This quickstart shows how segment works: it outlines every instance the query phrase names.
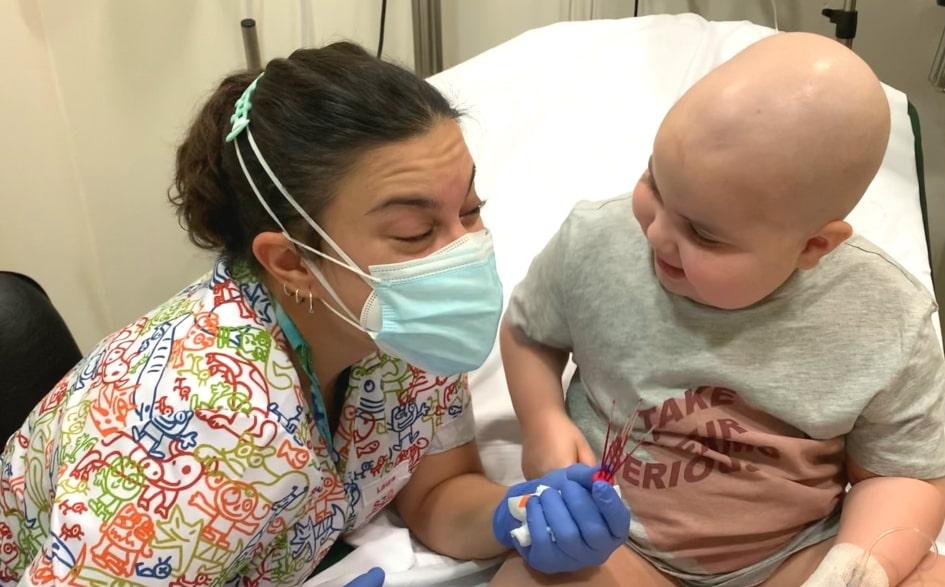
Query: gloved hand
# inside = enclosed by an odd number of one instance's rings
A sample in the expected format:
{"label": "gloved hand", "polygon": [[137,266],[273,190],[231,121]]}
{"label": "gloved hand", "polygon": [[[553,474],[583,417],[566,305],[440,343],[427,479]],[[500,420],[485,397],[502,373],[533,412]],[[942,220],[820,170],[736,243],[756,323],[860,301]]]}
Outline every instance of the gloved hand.
{"label": "gloved hand", "polygon": [[348,583],[347,583],[345,587],[382,587],[385,580],[385,572],[379,567],[374,567],[364,574],[357,577]]}
{"label": "gloved hand", "polygon": [[[518,551],[528,565],[544,573],[572,572],[589,566],[601,565],[620,546],[626,541],[629,531],[630,513],[613,486],[601,481],[593,481],[592,477],[597,469],[579,464],[551,472],[539,479],[512,486],[496,509],[493,518],[493,533],[501,543]],[[508,498],[534,493],[540,484],[550,488],[529,499],[526,506],[526,520],[532,544],[523,547],[510,533],[522,524],[514,518],[508,506]]]}

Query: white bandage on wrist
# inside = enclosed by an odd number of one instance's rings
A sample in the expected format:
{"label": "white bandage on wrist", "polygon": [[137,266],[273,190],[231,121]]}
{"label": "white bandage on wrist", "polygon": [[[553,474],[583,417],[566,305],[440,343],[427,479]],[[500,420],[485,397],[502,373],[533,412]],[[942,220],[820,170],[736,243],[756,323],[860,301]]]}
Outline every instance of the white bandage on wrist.
{"label": "white bandage on wrist", "polygon": [[534,493],[508,498],[507,502],[507,506],[513,518],[522,523],[520,527],[516,528],[511,531],[511,535],[518,543],[521,547],[527,547],[531,545],[531,537],[529,528],[526,519],[526,506],[528,499],[539,496],[550,487],[543,485],[538,485]]}
{"label": "white bandage on wrist", "polygon": [[[521,522],[521,526],[512,530],[510,534],[522,548],[529,547],[532,542],[530,530],[527,524],[526,513],[526,506],[527,502],[530,498],[539,496],[546,490],[551,488],[544,485],[538,485],[533,493],[508,498],[507,502],[507,506],[512,517]],[[613,487],[619,498],[623,500],[619,485],[614,484]],[[552,542],[555,542],[555,537],[550,528],[546,528],[551,538]]]}
{"label": "white bandage on wrist", "polygon": [[811,576],[803,583],[802,587],[889,587],[889,581],[884,569],[874,558],[865,556],[864,548],[848,543],[841,543],[833,546]]}

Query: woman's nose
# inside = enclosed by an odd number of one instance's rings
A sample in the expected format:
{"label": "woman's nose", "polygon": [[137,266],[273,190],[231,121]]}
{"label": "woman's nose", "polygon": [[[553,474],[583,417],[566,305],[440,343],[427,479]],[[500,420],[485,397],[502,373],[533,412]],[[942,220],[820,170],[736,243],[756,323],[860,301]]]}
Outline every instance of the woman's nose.
{"label": "woman's nose", "polygon": [[443,226],[443,230],[440,231],[440,238],[443,242],[437,242],[438,248],[449,244],[471,232],[477,232],[483,228],[480,222],[475,226],[467,226],[458,218],[448,224]]}

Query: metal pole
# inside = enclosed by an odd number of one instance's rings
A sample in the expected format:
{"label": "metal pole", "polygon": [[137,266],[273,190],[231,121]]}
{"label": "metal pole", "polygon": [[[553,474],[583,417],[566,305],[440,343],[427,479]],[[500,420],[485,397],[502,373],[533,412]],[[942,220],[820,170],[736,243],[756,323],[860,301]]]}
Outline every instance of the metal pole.
{"label": "metal pole", "polygon": [[246,18],[241,21],[241,26],[245,57],[248,71],[258,71],[262,69],[260,52],[257,33],[255,20],[251,18]]}
{"label": "metal pole", "polygon": [[441,0],[412,0],[414,47],[415,70],[418,75],[425,78],[443,70],[442,48]]}
{"label": "metal pole", "polygon": [[[857,0],[844,0],[844,4],[843,11],[846,13],[851,13],[856,14],[856,8]],[[849,38],[838,39],[848,47],[852,49],[853,42],[853,38],[852,36]],[[856,22],[854,19],[853,30],[853,35],[855,35],[856,29]]]}
{"label": "metal pole", "polygon": [[943,29],[942,35],[939,41],[938,47],[934,56],[928,78],[932,85],[939,91],[945,92],[945,29]]}
{"label": "metal pole", "polygon": [[[939,91],[945,92],[945,30],[944,28],[939,41],[938,47],[933,58],[928,78],[931,84]],[[938,0],[938,5],[945,7],[945,0]]]}
{"label": "metal pole", "polygon": [[843,9],[837,9],[825,8],[820,12],[836,25],[836,36],[837,40],[852,49],[853,40],[856,35],[858,16],[856,9],[857,0],[844,0]]}

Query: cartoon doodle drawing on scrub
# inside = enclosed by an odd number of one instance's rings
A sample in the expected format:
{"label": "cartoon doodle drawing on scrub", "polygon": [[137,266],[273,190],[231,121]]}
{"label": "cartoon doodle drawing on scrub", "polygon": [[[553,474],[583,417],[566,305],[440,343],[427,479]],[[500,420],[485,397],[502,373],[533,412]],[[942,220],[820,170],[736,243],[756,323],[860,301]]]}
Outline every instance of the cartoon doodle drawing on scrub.
{"label": "cartoon doodle drawing on scrub", "polygon": [[220,448],[211,444],[200,445],[195,449],[193,454],[197,459],[215,472],[230,478],[242,479],[248,470],[264,469],[268,474],[268,468],[264,468],[264,464],[275,455],[276,449],[272,446],[256,447],[252,441],[252,436],[248,433],[236,441],[235,446],[231,449]]}
{"label": "cartoon doodle drawing on scrub", "polygon": [[123,444],[121,440],[131,440],[128,435],[120,433],[112,433],[102,439],[101,443],[94,448],[85,453],[81,459],[74,465],[71,476],[82,481],[87,481],[89,477],[108,464],[113,458],[122,456],[123,452],[127,452],[127,450],[119,450],[117,446]]}
{"label": "cartoon doodle drawing on scrub", "polygon": [[12,531],[8,525],[2,523],[2,533],[3,543],[0,549],[0,581],[4,584],[14,584],[17,578],[22,572],[25,566],[28,561],[25,557],[21,558],[21,551],[19,546],[12,540],[13,536]]}
{"label": "cartoon doodle drawing on scrub", "polygon": [[444,385],[449,377],[433,376],[422,370],[411,365],[407,365],[410,380],[404,393],[398,396],[398,400],[402,402],[411,401],[416,401],[417,397],[422,393],[428,392]]}
{"label": "cartoon doodle drawing on scrub", "polygon": [[166,368],[171,357],[175,335],[178,327],[185,321],[192,320],[190,316],[183,315],[162,323],[155,325],[150,335],[139,343],[135,355],[142,355],[147,357],[147,366],[143,374],[152,375],[158,375],[158,383],[160,380],[160,376]]}
{"label": "cartoon doodle drawing on scrub", "polygon": [[363,418],[374,421],[383,420],[383,416],[385,409],[385,403],[383,390],[379,387],[373,379],[365,379],[361,384],[361,391],[358,404],[359,409],[358,412]]}
{"label": "cartoon doodle drawing on scrub", "polygon": [[[208,368],[212,376],[217,376],[229,387],[229,393],[223,398],[216,398],[207,405],[200,405],[201,408],[217,408],[238,411],[245,411],[254,406],[265,406],[268,410],[269,387],[264,375],[260,371],[257,365],[234,356],[215,352],[209,352],[205,354]],[[220,403],[220,399],[226,399],[225,403]]]}
{"label": "cartoon doodle drawing on scrub", "polygon": [[36,408],[34,412],[34,417],[39,417],[53,410],[55,410],[66,396],[68,387],[68,383],[65,378],[60,380],[50,392],[45,395]]}
{"label": "cartoon doodle drawing on scrub", "polygon": [[239,286],[234,280],[228,278],[221,281],[215,281],[212,285],[214,307],[214,311],[219,312],[222,305],[232,303],[236,305],[238,309],[240,317],[244,319],[253,318],[254,314],[250,308],[246,303]]}
{"label": "cartoon doodle drawing on scrub", "polygon": [[278,432],[278,425],[270,419],[268,414],[260,409],[254,408],[246,413],[236,412],[221,412],[217,410],[198,408],[194,410],[196,418],[206,422],[211,429],[227,432],[236,439],[248,442],[255,447],[266,447],[272,443]]}
{"label": "cartoon doodle drawing on scrub", "polygon": [[300,521],[295,524],[290,532],[289,545],[291,554],[293,558],[299,558],[310,559],[314,557],[316,553],[317,543],[316,531],[314,523],[310,516],[304,520]]}
{"label": "cartoon doodle drawing on scrub", "polygon": [[395,466],[407,461],[409,463],[408,468],[411,473],[415,470],[421,459],[425,450],[429,445],[429,440],[426,438],[420,438],[419,440],[400,453],[393,462]]}
{"label": "cartoon doodle drawing on scrub", "polygon": [[359,471],[354,470],[345,472],[350,478],[353,482],[355,481],[364,480],[371,471],[373,464],[372,460],[361,461],[361,466]]}
{"label": "cartoon doodle drawing on scrub", "polygon": [[127,415],[133,408],[133,397],[134,387],[128,378],[130,361],[123,355],[132,342],[126,341],[110,350],[104,360],[98,377],[100,381],[100,389],[90,410],[91,420],[101,435],[106,436],[124,431]]}
{"label": "cartoon doodle drawing on scrub", "polygon": [[272,338],[268,331],[254,326],[244,325],[235,327],[221,326],[218,331],[216,342],[218,349],[233,349],[239,357],[248,360],[265,364],[268,360],[272,344]]}
{"label": "cartoon doodle drawing on scrub", "polygon": [[[175,441],[169,445],[170,456],[166,459],[155,459],[128,435],[116,434],[104,441],[101,446],[89,451],[76,465],[72,472],[74,478],[87,480],[90,475],[117,459],[131,459],[120,462],[123,468],[118,476],[108,475],[100,481],[100,477],[95,478],[98,487],[108,487],[107,494],[117,493],[123,496],[120,500],[132,500],[139,494],[138,505],[146,510],[152,508],[157,515],[164,516],[175,503],[180,492],[194,485],[203,473],[203,467],[191,454],[181,451]],[[107,512],[116,506],[118,498],[101,499],[98,505],[89,504],[94,510],[97,506]],[[138,486],[141,491],[133,491],[132,486]]]}
{"label": "cartoon doodle drawing on scrub", "polygon": [[[185,355],[190,362],[190,366],[185,369],[177,369],[178,376],[191,375],[195,378],[197,386],[206,386],[211,375],[210,371],[205,365],[205,356],[199,353],[195,353],[190,355]],[[193,401],[190,408],[194,409]]]}
{"label": "cartoon doodle drawing on scrub", "polygon": [[465,384],[465,377],[457,377],[447,385],[444,380],[437,391],[430,395],[428,400],[432,407],[428,416],[425,420],[431,422],[435,431],[442,423],[443,416],[447,415],[453,418],[458,417],[462,412],[464,408],[462,391]]}
{"label": "cartoon doodle drawing on scrub", "polygon": [[425,416],[429,410],[429,404],[424,403],[421,408],[413,401],[395,406],[391,411],[389,428],[398,434],[398,442],[391,447],[393,451],[400,451],[415,443],[420,436],[420,432],[414,430],[416,422]]}
{"label": "cartoon doodle drawing on scrub", "polygon": [[175,381],[174,385],[173,390],[177,394],[181,401],[188,401],[192,390],[190,386],[186,385],[186,377],[175,377]]}
{"label": "cartoon doodle drawing on scrub", "polygon": [[206,476],[207,484],[212,491],[211,501],[202,492],[191,495],[188,503],[207,515],[207,521],[201,533],[204,540],[225,549],[232,548],[231,539],[236,532],[251,538],[269,511],[270,505],[262,501],[259,494],[253,486],[239,481],[228,480],[215,474]]}
{"label": "cartoon doodle drawing on scrub", "polygon": [[193,299],[185,297],[177,297],[170,300],[156,310],[144,326],[142,332],[152,330],[162,323],[169,322],[187,315],[193,315],[200,303],[200,299]]}
{"label": "cartoon doodle drawing on scrub", "polygon": [[71,385],[74,393],[77,393],[85,389],[88,384],[96,379],[96,375],[99,371],[99,367],[105,354],[106,347],[101,347],[84,359],[78,363],[72,372],[72,378]]}
{"label": "cartoon doodle drawing on scrub", "polygon": [[123,577],[131,577],[137,564],[141,558],[149,558],[154,554],[150,545],[155,535],[154,525],[151,517],[144,512],[139,511],[133,503],[125,503],[111,520],[101,526],[101,539],[92,549],[91,555],[92,561],[106,570]]}
{"label": "cartoon doodle drawing on scrub", "polygon": [[202,517],[195,517],[193,525],[188,523],[179,505],[175,505],[166,519],[156,521],[155,537],[152,543],[152,548],[157,551],[170,554],[171,560],[177,561],[172,572],[179,576],[185,576],[190,574],[204,524]]}
{"label": "cartoon doodle drawing on scrub", "polygon": [[41,549],[46,536],[44,530],[38,522],[37,517],[31,518],[24,517],[21,521],[20,525],[16,538],[16,543],[19,547],[25,558],[24,562],[28,564],[30,560],[34,559]]}
{"label": "cartoon doodle drawing on scrub", "polygon": [[174,341],[172,349],[170,366],[175,369],[179,369],[184,366],[184,356],[194,352],[199,352],[211,347],[215,343],[219,324],[219,316],[212,312],[201,312],[194,315],[194,320],[184,338]]}
{"label": "cartoon doodle drawing on scrub", "polygon": [[271,325],[274,321],[272,309],[272,303],[268,293],[264,287],[253,274],[247,266],[230,267],[230,277],[239,287],[244,301],[253,311],[254,322],[262,326]]}
{"label": "cartoon doodle drawing on scrub", "polygon": [[167,372],[169,362],[173,360],[174,347],[178,331],[185,321],[192,321],[190,316],[177,318],[175,323],[167,322],[157,325],[154,331],[139,347],[140,354],[148,353],[146,365],[136,382],[135,403],[135,412],[138,422],[132,429],[134,439],[140,442],[146,437],[154,444],[149,451],[158,458],[164,458],[163,442],[176,439],[186,445],[189,440],[184,431],[189,420],[187,416],[172,415],[173,409],[166,405],[167,399],[162,382]]}
{"label": "cartoon doodle drawing on scrub", "polygon": [[381,447],[377,437],[384,432],[385,420],[385,402],[383,390],[377,386],[373,379],[355,380],[353,371],[349,385],[361,387],[357,406],[346,405],[342,409],[342,422],[339,426],[336,436],[342,439],[339,453],[345,461],[350,453],[350,446],[353,441],[355,448],[355,454],[357,459],[375,452]]}
{"label": "cartoon doodle drawing on scrub", "polygon": [[146,509],[153,510],[157,515],[164,517],[175,504],[181,492],[194,486],[203,474],[203,466],[193,455],[179,450],[176,443],[172,443],[169,448],[170,456],[167,460],[156,459],[138,449],[134,450],[133,455],[139,457],[140,469],[146,480],[146,487],[138,499],[138,505]]}
{"label": "cartoon doodle drawing on scrub", "polygon": [[61,434],[60,446],[62,447],[60,455],[60,462],[66,464],[74,464],[81,454],[96,444],[95,436],[83,431],[87,420],[92,402],[91,400],[85,400],[69,407],[63,412],[63,428]]}
{"label": "cartoon doodle drawing on scrub", "polygon": [[354,479],[349,479],[344,483],[345,491],[349,502],[353,507],[357,508],[362,500],[362,492],[358,483]]}
{"label": "cartoon doodle drawing on scrub", "polygon": [[308,485],[301,486],[293,485],[288,495],[272,503],[271,515],[274,517],[280,515],[284,512],[302,504],[304,496],[308,493]]}
{"label": "cartoon doodle drawing on scrub", "polygon": [[337,535],[345,530],[344,517],[344,510],[336,503],[331,503],[328,511],[324,512],[314,520],[312,531],[313,531],[316,542],[320,543],[332,541],[332,537]]}
{"label": "cartoon doodle drawing on scrub", "polygon": [[193,580],[187,579],[186,576],[181,576],[170,583],[168,587],[200,587],[209,585],[211,580],[209,575],[205,573],[198,573]]}
{"label": "cartoon doodle drawing on scrub", "polygon": [[199,567],[203,573],[213,576],[220,577],[224,576],[228,560],[232,552],[241,552],[245,547],[243,539],[239,539],[232,548],[225,548],[219,545],[203,540],[199,541],[195,560],[199,563]]}
{"label": "cartoon doodle drawing on scrub", "polygon": [[129,457],[119,456],[98,471],[93,482],[94,486],[100,488],[100,496],[89,501],[88,506],[100,519],[106,522],[114,516],[121,505],[136,498],[143,488],[145,479],[138,463]]}
{"label": "cartoon doodle drawing on scrub", "polygon": [[[81,514],[88,510],[87,506],[84,502],[88,493],[88,482],[69,476],[60,476],[56,486],[55,504],[60,510],[62,516],[64,517],[71,513]],[[76,503],[70,503],[75,498]]]}
{"label": "cartoon doodle drawing on scrub", "polygon": [[197,436],[195,431],[185,432],[193,417],[193,411],[175,411],[163,404],[164,397],[149,412],[152,418],[141,425],[132,427],[133,439],[141,445],[146,441],[152,445],[146,451],[154,457],[161,459],[165,458],[166,454],[163,447],[167,443],[176,441],[181,449],[189,449],[195,447]]}
{"label": "cartoon doodle drawing on scrub", "polygon": [[170,557],[162,558],[159,557],[157,563],[150,567],[145,566],[143,563],[139,562],[135,564],[135,574],[140,577],[147,578],[165,579],[169,578],[172,572],[172,569],[170,565]]}
{"label": "cartoon doodle drawing on scrub", "polygon": [[268,407],[270,413],[274,415],[278,421],[289,434],[293,436],[298,444],[302,445],[302,440],[295,435],[298,430],[301,417],[303,411],[301,405],[295,405],[295,414],[289,417],[281,412],[278,402],[271,402]]}
{"label": "cartoon doodle drawing on scrub", "polygon": [[58,586],[63,585],[73,587],[80,587],[81,584],[76,582],[79,573],[84,565],[86,552],[86,546],[82,545],[79,555],[75,555],[65,542],[53,532],[49,538],[49,548],[44,547],[41,555],[34,563],[30,570],[30,579],[32,583],[38,585],[52,583]]}
{"label": "cartoon doodle drawing on scrub", "polygon": [[324,524],[325,520],[331,519],[337,514],[342,515],[342,526],[345,512],[337,504],[346,502],[345,490],[337,478],[329,473],[323,476],[321,485],[312,489],[312,497],[307,504],[306,513],[314,516],[317,525]]}
{"label": "cartoon doodle drawing on scrub", "polygon": [[297,470],[305,467],[310,459],[310,453],[305,449],[292,446],[288,439],[284,439],[277,452],[276,456],[285,460],[292,468]]}
{"label": "cartoon doodle drawing on scrub", "polygon": [[81,540],[85,534],[80,524],[63,524],[60,536],[64,539],[70,540],[73,539]]}

